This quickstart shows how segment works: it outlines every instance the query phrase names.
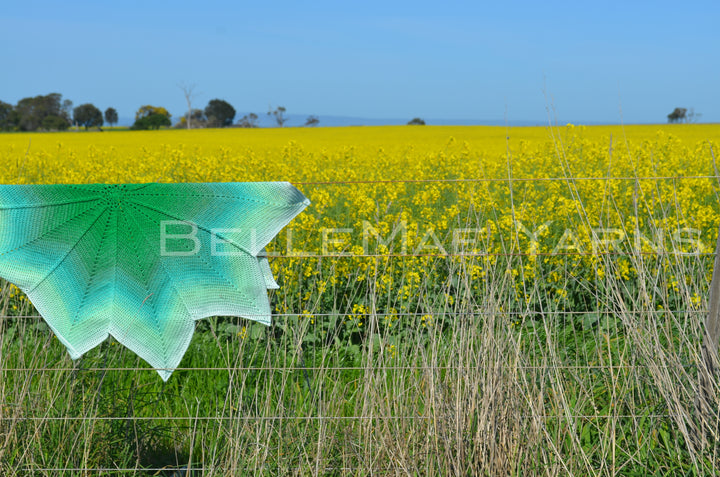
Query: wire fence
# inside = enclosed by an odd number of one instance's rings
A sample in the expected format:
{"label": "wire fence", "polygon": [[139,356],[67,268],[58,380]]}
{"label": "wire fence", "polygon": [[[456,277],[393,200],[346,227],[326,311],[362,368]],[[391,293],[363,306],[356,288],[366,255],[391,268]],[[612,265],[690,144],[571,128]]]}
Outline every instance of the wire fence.
{"label": "wire fence", "polygon": [[[0,415],[0,448],[18,473],[118,473],[168,475],[180,468],[185,476],[218,470],[213,460],[218,446],[227,444],[245,469],[272,469],[292,473],[352,472],[357,468],[340,464],[361,462],[365,469],[393,473],[372,462],[381,457],[413,470],[411,448],[448,453],[449,462],[458,454],[473,465],[522,447],[522,434],[535,446],[546,446],[555,457],[574,451],[589,459],[608,456],[606,448],[625,453],[670,453],[691,460],[717,452],[717,425],[711,424],[718,408],[717,383],[711,385],[711,395],[702,396],[704,320],[710,312],[708,294],[713,251],[677,252],[637,250],[525,251],[533,242],[516,227],[497,251],[436,253],[367,253],[273,254],[281,274],[315,259],[324,263],[293,289],[275,296],[274,326],[256,333],[245,319],[225,317],[201,326],[187,353],[191,356],[175,370],[174,382],[159,384],[155,371],[109,342],[72,364],[46,328],[32,327],[43,322],[31,305],[6,292],[0,303],[0,330],[8,337],[0,348],[3,405]],[[60,432],[68,435],[76,451],[83,449],[83,435],[113,436],[137,457],[136,465],[23,466],[23,457],[46,435]],[[512,187],[511,183],[710,180],[717,184],[718,175],[685,176],[501,178],[303,182],[304,186],[495,183]],[[415,258],[452,259],[416,278],[405,268],[395,275],[388,262]],[[169,435],[190,450],[147,458]],[[338,279],[343,260],[376,259],[374,271],[350,270]],[[488,259],[482,276],[473,276],[468,267],[477,259]],[[336,286],[330,299],[320,291],[332,279]],[[635,271],[624,275],[619,259],[628,259]],[[709,403],[710,411],[699,411],[699,398]],[[392,276],[392,285],[382,285],[382,276]],[[223,375],[214,382],[202,377],[209,374]],[[409,448],[393,442],[403,436]],[[411,309],[393,309],[411,302]],[[10,314],[11,302],[20,307]],[[586,444],[595,437],[600,445]],[[586,260],[580,267],[571,260]]]}

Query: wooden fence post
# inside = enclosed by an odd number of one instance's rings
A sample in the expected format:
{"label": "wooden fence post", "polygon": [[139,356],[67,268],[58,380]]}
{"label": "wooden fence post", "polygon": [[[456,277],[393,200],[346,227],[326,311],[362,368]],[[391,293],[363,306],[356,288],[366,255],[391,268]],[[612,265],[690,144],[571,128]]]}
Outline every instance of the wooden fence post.
{"label": "wooden fence post", "polygon": [[715,252],[712,276],[709,293],[709,310],[705,322],[705,332],[701,352],[702,362],[699,367],[700,387],[698,391],[697,403],[701,421],[701,428],[706,436],[706,431],[717,427],[712,418],[717,412],[716,405],[715,378],[718,371],[718,350],[720,335],[720,230],[719,232]]}

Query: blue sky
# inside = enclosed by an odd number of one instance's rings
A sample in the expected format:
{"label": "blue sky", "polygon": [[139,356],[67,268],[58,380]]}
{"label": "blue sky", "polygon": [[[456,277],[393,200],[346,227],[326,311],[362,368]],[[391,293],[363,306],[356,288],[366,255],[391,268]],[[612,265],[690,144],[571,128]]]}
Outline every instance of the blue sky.
{"label": "blue sky", "polygon": [[284,105],[289,113],[377,118],[405,118],[530,121],[547,122],[549,107],[553,118],[563,122],[644,123],[663,122],[675,106],[694,108],[702,122],[720,122],[720,2],[592,2],[374,1],[352,2],[341,1],[287,2],[122,0],[118,2],[30,1],[4,3],[0,17],[0,99],[14,104],[23,97],[58,92],[78,105],[89,101],[100,108],[115,107],[122,117],[130,117],[143,104],[165,106],[177,120],[187,108],[179,84],[196,85],[194,106],[203,107],[213,98],[227,99],[241,114],[252,111],[263,115],[270,106]]}

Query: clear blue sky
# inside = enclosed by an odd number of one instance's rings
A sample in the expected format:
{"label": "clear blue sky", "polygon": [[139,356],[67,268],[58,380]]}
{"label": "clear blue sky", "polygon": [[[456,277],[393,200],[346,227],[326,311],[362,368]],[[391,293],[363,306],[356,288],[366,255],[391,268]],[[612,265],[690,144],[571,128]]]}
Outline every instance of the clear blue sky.
{"label": "clear blue sky", "polygon": [[100,108],[115,107],[123,118],[130,116],[143,104],[165,106],[177,120],[187,108],[178,83],[196,84],[194,106],[204,107],[211,98],[224,98],[242,114],[251,111],[264,115],[270,105],[284,105],[290,113],[385,118],[406,118],[547,121],[546,106],[553,107],[560,122],[662,123],[675,106],[694,107],[702,122],[720,122],[720,2],[643,1],[569,2],[537,1],[361,1],[195,1],[127,0],[115,1],[5,1],[0,12],[0,100],[14,104],[23,97],[58,92],[78,105],[89,101]]}

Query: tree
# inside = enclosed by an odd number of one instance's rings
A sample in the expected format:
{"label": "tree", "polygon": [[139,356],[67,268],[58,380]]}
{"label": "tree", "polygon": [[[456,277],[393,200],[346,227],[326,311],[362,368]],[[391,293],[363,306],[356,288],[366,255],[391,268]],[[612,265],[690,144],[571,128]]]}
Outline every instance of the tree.
{"label": "tree", "polygon": [[49,115],[44,117],[40,124],[40,128],[50,131],[63,131],[67,129],[70,125],[69,121],[64,117],[59,116],[55,115]]}
{"label": "tree", "polygon": [[418,117],[415,117],[406,124],[411,125],[424,125],[426,124],[424,120]]}
{"label": "tree", "polygon": [[257,123],[258,115],[254,113],[249,113],[240,119],[237,124],[239,127],[248,128],[256,128],[258,127]]}
{"label": "tree", "polygon": [[[72,103],[67,100],[64,102],[61,101],[62,96],[58,93],[52,93],[47,95],[23,98],[17,104],[15,108],[18,118],[17,123],[20,130],[27,131],[34,131],[40,128],[49,129],[62,130],[67,129],[70,125],[70,119],[67,109],[67,105]],[[52,119],[45,121],[47,117],[52,117]]]}
{"label": "tree", "polygon": [[696,113],[692,107],[688,111],[687,115],[686,120],[688,123],[696,123],[698,120],[702,115],[701,113]]}
{"label": "tree", "polygon": [[68,119],[68,121],[72,114],[73,110],[73,103],[70,99],[66,99],[62,101],[61,110],[62,114],[60,116],[67,118]]}
{"label": "tree", "polygon": [[17,104],[15,109],[18,113],[19,119],[18,125],[20,130],[25,131],[34,131],[38,129],[43,119],[46,115],[41,108],[39,97],[33,98],[30,97],[21,99]]}
{"label": "tree", "polygon": [[306,120],[305,126],[315,126],[319,123],[319,119],[317,116],[311,115]]}
{"label": "tree", "polygon": [[85,103],[73,109],[73,121],[79,126],[84,126],[86,130],[90,127],[101,127],[103,124],[103,116],[101,111],[91,103]]}
{"label": "tree", "polygon": [[131,129],[138,130],[149,130],[147,129],[156,130],[162,127],[171,126],[170,119],[166,115],[160,114],[151,114],[135,121],[135,122],[131,127]]}
{"label": "tree", "polygon": [[158,114],[165,115],[169,120],[171,117],[170,113],[163,107],[158,107],[150,105],[145,105],[140,107],[136,113],[135,118],[136,120],[144,118],[154,114]]}
{"label": "tree", "polygon": [[158,129],[164,126],[172,126],[170,121],[171,115],[164,107],[158,107],[150,105],[144,105],[136,112],[135,121],[131,129]]}
{"label": "tree", "polygon": [[15,130],[17,127],[19,118],[17,113],[11,104],[0,101],[0,130],[7,131]]}
{"label": "tree", "polygon": [[286,108],[282,106],[278,106],[273,112],[270,107],[267,116],[274,116],[274,118],[279,127],[283,127],[287,119],[284,115],[286,111]]}
{"label": "tree", "polygon": [[685,108],[680,108],[678,107],[673,110],[673,112],[667,115],[668,121],[670,123],[676,123],[684,121],[686,119],[687,109]]}
{"label": "tree", "polygon": [[117,112],[114,108],[110,107],[108,108],[107,108],[104,114],[105,120],[112,128],[113,125],[118,123],[118,114]]}
{"label": "tree", "polygon": [[[188,111],[184,117],[186,123],[187,129],[191,129],[194,110],[192,108],[192,101],[196,95],[193,92],[196,85],[194,84],[188,86],[181,82],[178,86],[183,92],[187,105]],[[181,118],[181,124],[183,121]]]}
{"label": "tree", "polygon": [[211,127],[224,127],[232,125],[232,123],[236,114],[236,111],[232,105],[225,101],[220,99],[212,99],[205,108],[205,116],[207,117],[208,125]]}
{"label": "tree", "polygon": [[188,128],[188,125],[191,123],[193,128],[203,128],[207,126],[207,119],[203,110],[199,109],[192,109],[190,113],[191,114],[185,113],[180,120],[174,127],[179,128]]}

